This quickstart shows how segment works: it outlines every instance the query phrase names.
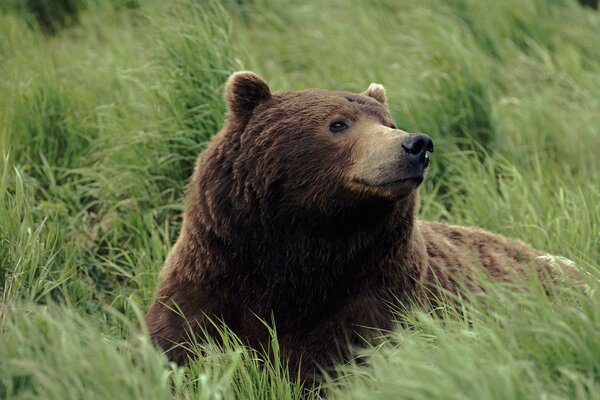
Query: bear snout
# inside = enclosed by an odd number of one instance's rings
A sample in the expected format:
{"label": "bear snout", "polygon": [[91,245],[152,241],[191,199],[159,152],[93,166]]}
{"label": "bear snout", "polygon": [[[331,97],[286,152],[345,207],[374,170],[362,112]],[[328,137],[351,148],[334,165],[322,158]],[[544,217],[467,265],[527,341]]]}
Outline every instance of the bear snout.
{"label": "bear snout", "polygon": [[401,143],[401,150],[405,158],[422,168],[426,168],[429,164],[429,159],[428,152],[433,152],[433,141],[427,134],[408,134],[405,139]]}

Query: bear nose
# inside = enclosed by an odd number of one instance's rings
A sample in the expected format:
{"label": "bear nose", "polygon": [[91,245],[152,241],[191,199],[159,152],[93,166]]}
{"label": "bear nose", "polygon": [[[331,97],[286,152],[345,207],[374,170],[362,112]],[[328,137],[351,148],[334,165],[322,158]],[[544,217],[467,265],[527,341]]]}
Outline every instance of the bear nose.
{"label": "bear nose", "polygon": [[403,150],[410,158],[423,163],[427,161],[426,152],[433,152],[433,142],[429,136],[424,134],[410,134],[401,144]]}

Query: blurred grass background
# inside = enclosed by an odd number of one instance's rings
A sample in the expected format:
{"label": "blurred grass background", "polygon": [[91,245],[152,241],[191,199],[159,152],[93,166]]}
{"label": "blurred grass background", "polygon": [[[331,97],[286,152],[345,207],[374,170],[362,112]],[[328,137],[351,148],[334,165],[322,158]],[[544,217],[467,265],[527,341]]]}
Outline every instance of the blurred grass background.
{"label": "blurred grass background", "polygon": [[391,112],[402,129],[429,133],[437,144],[432,167],[422,191],[421,218],[483,227],[575,260],[588,274],[591,287],[596,288],[600,262],[600,13],[573,0],[397,0],[336,0],[328,2],[279,0],[176,1],[142,0],[6,0],[0,3],[0,264],[0,398],[82,399],[245,398],[316,398],[326,393],[331,398],[408,399],[600,398],[600,300],[596,291],[587,296],[568,286],[551,297],[533,283],[527,293],[491,284],[488,297],[446,308],[447,321],[425,314],[410,315],[379,347],[367,349],[368,366],[341,366],[340,378],[326,383],[322,391],[302,390],[294,373],[242,347],[229,332],[224,349],[209,344],[199,349],[202,359],[184,370],[173,367],[149,343],[142,323],[162,264],[179,229],[182,198],[197,155],[224,121],[223,84],[231,71],[253,69],[267,79],[274,91],[311,87],[362,92],[372,81],[386,85]]}

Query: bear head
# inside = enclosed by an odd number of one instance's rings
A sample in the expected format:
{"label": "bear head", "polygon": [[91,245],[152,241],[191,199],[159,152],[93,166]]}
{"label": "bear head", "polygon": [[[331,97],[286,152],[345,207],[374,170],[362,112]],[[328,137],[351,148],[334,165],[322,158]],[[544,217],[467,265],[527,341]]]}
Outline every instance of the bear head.
{"label": "bear head", "polygon": [[409,199],[423,180],[429,161],[428,152],[434,151],[432,141],[427,135],[407,133],[397,128],[387,108],[385,89],[380,84],[372,84],[362,94],[314,89],[272,93],[264,80],[252,72],[244,71],[232,74],[226,85],[227,116],[221,139],[213,150],[213,165],[207,170],[222,173],[202,178],[217,180],[222,195],[230,195],[232,208],[266,206],[273,212],[310,212],[321,216],[334,215],[353,207],[360,207],[367,203],[393,203]]}

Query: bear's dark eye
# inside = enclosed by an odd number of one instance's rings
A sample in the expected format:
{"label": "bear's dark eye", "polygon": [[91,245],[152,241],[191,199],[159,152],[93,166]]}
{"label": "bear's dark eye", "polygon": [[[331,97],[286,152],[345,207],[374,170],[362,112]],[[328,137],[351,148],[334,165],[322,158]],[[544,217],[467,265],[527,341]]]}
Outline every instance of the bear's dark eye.
{"label": "bear's dark eye", "polygon": [[397,128],[395,124],[392,123],[389,127],[392,129],[396,129]]}
{"label": "bear's dark eye", "polygon": [[329,130],[333,133],[338,133],[343,131],[349,128],[349,125],[343,120],[334,120],[329,126]]}

